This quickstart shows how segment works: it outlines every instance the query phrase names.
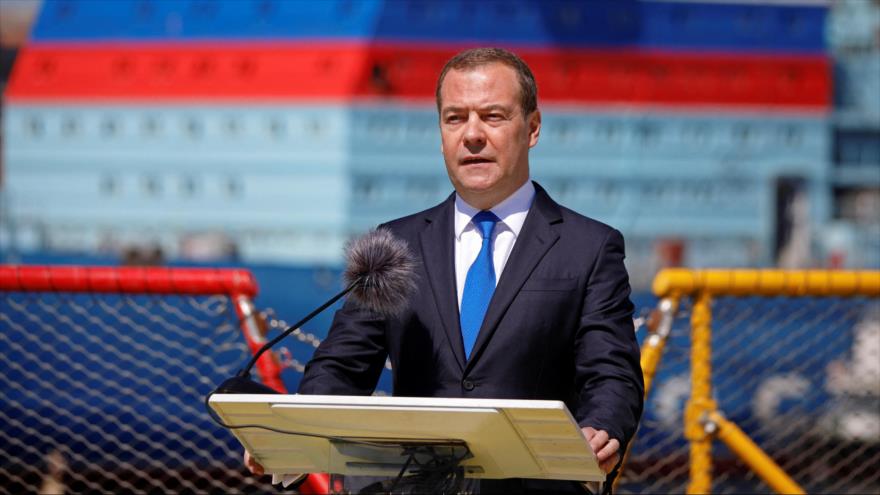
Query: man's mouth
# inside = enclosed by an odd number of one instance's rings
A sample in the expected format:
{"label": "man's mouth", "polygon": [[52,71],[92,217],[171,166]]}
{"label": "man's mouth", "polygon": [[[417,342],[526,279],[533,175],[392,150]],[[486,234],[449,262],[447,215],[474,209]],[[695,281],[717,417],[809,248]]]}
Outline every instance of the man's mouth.
{"label": "man's mouth", "polygon": [[494,160],[479,156],[474,156],[472,157],[467,157],[460,160],[460,164],[463,165],[481,164],[486,163],[490,163]]}

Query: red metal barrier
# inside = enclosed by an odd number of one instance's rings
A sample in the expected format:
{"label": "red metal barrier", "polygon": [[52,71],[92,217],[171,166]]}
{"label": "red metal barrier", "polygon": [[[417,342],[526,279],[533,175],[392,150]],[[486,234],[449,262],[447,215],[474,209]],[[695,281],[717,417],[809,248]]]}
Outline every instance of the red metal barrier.
{"label": "red metal barrier", "polygon": [[[258,284],[249,270],[240,269],[141,267],[35,266],[0,265],[0,291],[19,292],[58,292],[91,293],[196,295],[224,294],[231,298],[245,339],[252,352],[256,352],[265,342],[265,324],[256,312],[251,299],[258,294]],[[264,383],[281,393],[288,393],[281,378],[281,367],[272,353],[265,353],[259,360],[256,366]],[[311,474],[300,487],[300,492],[306,494],[323,494],[329,492],[329,477],[325,474]]]}
{"label": "red metal barrier", "polygon": [[237,269],[139,267],[32,266],[0,265],[0,290],[15,291],[85,292],[106,293],[224,294],[254,297],[259,290],[253,275],[247,270]]}

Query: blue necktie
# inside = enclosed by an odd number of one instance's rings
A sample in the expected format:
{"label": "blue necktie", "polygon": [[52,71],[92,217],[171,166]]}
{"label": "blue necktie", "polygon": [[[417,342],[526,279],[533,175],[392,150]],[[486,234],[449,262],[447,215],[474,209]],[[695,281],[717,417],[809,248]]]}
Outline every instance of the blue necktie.
{"label": "blue necktie", "polygon": [[492,245],[492,233],[495,225],[499,220],[497,216],[488,211],[482,211],[474,216],[472,220],[481,233],[483,239],[481,248],[475,260],[469,269],[464,286],[461,304],[460,321],[465,353],[465,357],[469,359],[471,353],[491,299],[495,289],[495,273],[493,264]]}

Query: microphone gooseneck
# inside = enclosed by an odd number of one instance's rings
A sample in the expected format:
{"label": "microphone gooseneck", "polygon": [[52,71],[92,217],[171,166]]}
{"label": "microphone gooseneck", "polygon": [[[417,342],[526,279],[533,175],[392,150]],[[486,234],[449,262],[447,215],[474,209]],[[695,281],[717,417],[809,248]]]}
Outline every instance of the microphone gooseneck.
{"label": "microphone gooseneck", "polygon": [[262,355],[273,346],[349,293],[354,303],[363,308],[377,313],[385,317],[393,317],[399,314],[406,308],[411,294],[416,287],[414,276],[416,262],[406,242],[395,237],[389,230],[379,228],[351,241],[346,245],[345,254],[347,262],[344,277],[347,287],[261,347],[235,376],[224,381],[213,393],[278,393],[269,387],[250,380],[250,371]]}
{"label": "microphone gooseneck", "polygon": [[356,280],[343,290],[299,321],[290,326],[283,332],[263,345],[254,355],[248,363],[236,376],[247,377],[250,371],[256,363],[261,355],[291,333],[309,321],[350,292],[358,285],[363,282]]}

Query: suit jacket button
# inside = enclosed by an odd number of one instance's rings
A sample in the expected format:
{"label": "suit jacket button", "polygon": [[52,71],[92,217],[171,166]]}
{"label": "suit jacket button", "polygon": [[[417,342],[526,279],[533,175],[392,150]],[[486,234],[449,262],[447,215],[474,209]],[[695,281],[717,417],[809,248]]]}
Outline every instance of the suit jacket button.
{"label": "suit jacket button", "polygon": [[468,380],[464,380],[462,384],[464,389],[467,391],[472,391],[475,387],[474,383],[472,381]]}

